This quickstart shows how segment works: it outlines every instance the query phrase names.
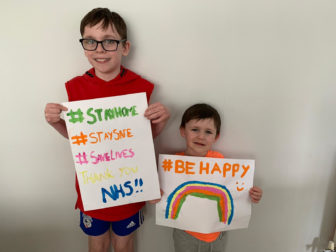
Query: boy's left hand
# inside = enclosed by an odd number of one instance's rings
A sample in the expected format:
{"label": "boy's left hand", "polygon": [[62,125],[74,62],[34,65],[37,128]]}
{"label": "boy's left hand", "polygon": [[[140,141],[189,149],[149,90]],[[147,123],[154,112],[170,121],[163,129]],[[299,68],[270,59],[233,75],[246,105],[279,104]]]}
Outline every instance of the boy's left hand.
{"label": "boy's left hand", "polygon": [[158,136],[163,129],[167,122],[170,116],[170,114],[167,108],[160,103],[158,102],[153,104],[149,105],[144,114],[145,117],[150,120],[152,124],[153,136],[154,137]]}
{"label": "boy's left hand", "polygon": [[256,186],[252,187],[249,191],[249,194],[251,199],[253,203],[259,203],[260,199],[261,200],[263,192],[262,189]]}
{"label": "boy's left hand", "polygon": [[144,114],[147,119],[152,120],[150,121],[154,124],[167,121],[170,116],[168,109],[160,103],[158,101],[157,103],[151,104],[149,105]]}

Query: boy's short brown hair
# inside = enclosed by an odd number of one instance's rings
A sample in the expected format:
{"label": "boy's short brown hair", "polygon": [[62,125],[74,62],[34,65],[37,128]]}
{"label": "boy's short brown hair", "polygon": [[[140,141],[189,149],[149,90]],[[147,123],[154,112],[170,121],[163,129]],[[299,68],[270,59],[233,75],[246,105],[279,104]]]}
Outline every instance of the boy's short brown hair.
{"label": "boy's short brown hair", "polygon": [[112,28],[112,29],[116,29],[117,32],[120,36],[123,41],[123,39],[127,40],[127,27],[125,22],[121,16],[117,13],[116,12],[112,12],[107,8],[95,8],[85,15],[81,21],[80,28],[80,32],[83,37],[85,27],[90,25],[90,27],[94,26],[102,21],[102,29],[107,29],[111,24]]}
{"label": "boy's short brown hair", "polygon": [[208,104],[202,103],[198,104],[195,104],[189,107],[184,113],[181,121],[180,128],[185,128],[186,122],[187,124],[190,120],[197,119],[195,120],[208,119],[213,119],[216,129],[216,135],[217,137],[220,133],[221,123],[221,119],[219,114],[217,110]]}

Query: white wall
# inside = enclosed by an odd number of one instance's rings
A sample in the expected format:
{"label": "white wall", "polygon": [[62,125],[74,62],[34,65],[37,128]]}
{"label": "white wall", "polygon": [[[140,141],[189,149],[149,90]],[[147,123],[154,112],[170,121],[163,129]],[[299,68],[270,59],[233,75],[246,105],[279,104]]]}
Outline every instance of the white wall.
{"label": "white wall", "polygon": [[[79,23],[84,14],[96,6],[107,7],[120,13],[129,25],[129,36],[133,46],[125,65],[157,85],[152,101],[161,101],[171,109],[172,117],[163,134],[155,141],[158,153],[172,153],[183,149],[183,142],[178,133],[179,120],[185,107],[197,102],[207,102],[218,108],[223,118],[223,133],[215,149],[222,151],[228,158],[256,158],[255,183],[264,189],[264,198],[260,204],[253,206],[249,229],[228,232],[226,251],[277,252],[319,251],[325,246],[333,231],[336,220],[336,171],[336,119],[335,115],[336,71],[336,0],[176,0],[164,1],[150,0],[80,1],[2,0],[0,4],[1,87],[0,218],[0,251],[85,251],[87,246],[85,237],[78,227],[78,213],[74,210],[75,196],[73,163],[68,142],[60,136],[45,122],[43,112],[45,103],[67,101],[64,82],[89,68],[79,43]],[[173,251],[171,229],[154,225],[154,207],[146,206],[147,219],[137,236],[137,251],[162,252]]]}

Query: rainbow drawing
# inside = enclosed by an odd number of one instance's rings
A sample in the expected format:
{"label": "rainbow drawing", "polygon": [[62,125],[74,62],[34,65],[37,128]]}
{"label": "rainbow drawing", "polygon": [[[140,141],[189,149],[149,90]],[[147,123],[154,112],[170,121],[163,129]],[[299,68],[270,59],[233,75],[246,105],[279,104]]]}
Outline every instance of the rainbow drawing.
{"label": "rainbow drawing", "polygon": [[188,181],[180,185],[168,196],[167,201],[167,205],[165,214],[165,218],[177,219],[182,206],[188,195],[204,198],[217,201],[217,205],[219,218],[220,222],[222,222],[229,225],[231,223],[234,213],[234,206],[232,197],[230,191],[224,186],[219,184],[207,182],[197,181]]}

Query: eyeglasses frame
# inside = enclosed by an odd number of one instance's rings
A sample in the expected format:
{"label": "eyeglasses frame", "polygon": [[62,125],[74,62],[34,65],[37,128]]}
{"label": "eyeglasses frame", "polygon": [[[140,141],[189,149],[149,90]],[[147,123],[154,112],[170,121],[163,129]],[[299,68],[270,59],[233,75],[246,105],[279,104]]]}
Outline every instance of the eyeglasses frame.
{"label": "eyeglasses frame", "polygon": [[[119,44],[122,42],[128,41],[125,39],[119,40],[111,39],[107,39],[100,41],[93,39],[86,38],[85,40],[85,38],[81,38],[80,40],[79,38],[79,41],[81,44],[84,50],[89,51],[95,51],[98,47],[99,44],[101,44],[102,48],[106,51],[117,51],[118,49]],[[117,44],[117,46],[115,50],[106,50],[103,45],[103,42],[107,40],[111,40],[116,42]],[[83,41],[86,40],[93,40],[97,42],[95,49],[89,50],[84,48]]]}

